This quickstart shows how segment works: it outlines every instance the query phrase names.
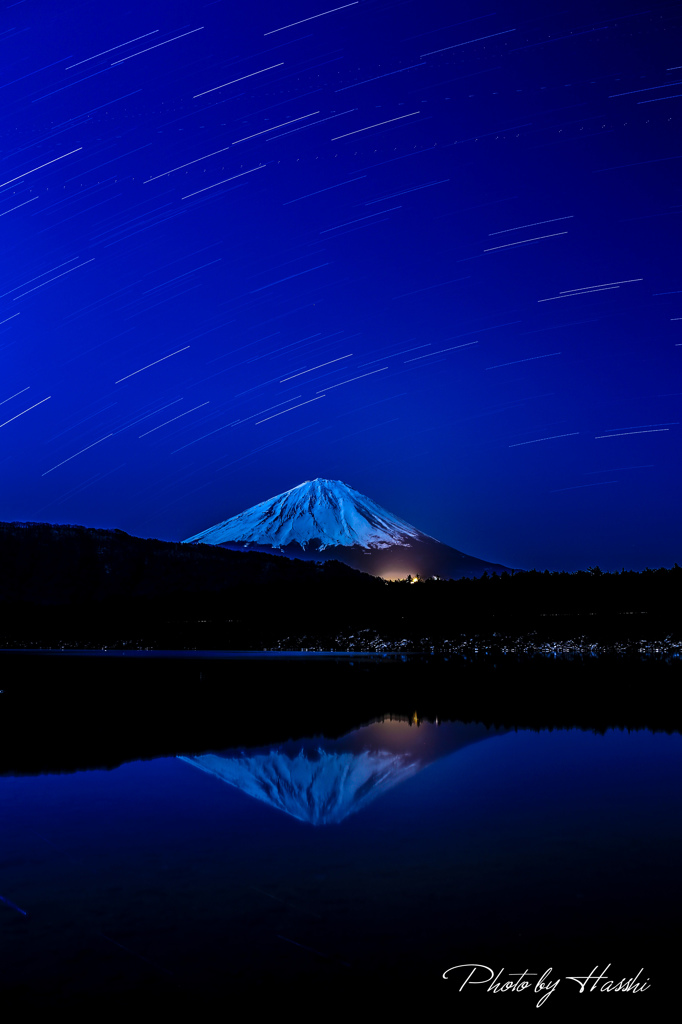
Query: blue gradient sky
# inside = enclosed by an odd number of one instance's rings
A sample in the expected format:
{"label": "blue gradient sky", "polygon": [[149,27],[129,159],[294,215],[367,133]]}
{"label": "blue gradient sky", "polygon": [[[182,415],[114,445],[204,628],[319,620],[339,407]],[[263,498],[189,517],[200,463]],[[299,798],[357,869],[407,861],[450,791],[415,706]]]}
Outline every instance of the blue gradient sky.
{"label": "blue gradient sky", "polygon": [[24,0],[1,11],[0,214],[2,274],[0,305],[0,518],[120,528],[132,534],[178,541],[313,476],[340,478],[430,535],[478,557],[522,568],[640,568],[682,562],[679,530],[682,289],[676,216],[682,213],[680,18],[669,3],[569,1],[560,11],[538,2],[467,3],[358,1],[331,12],[324,2],[191,3],[184,0],[141,0],[132,8]]}

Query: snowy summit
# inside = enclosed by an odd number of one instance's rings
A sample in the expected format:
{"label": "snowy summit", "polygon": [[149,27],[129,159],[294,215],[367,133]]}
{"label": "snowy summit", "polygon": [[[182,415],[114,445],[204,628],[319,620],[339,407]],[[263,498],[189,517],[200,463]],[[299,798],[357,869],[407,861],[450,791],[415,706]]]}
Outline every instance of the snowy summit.
{"label": "snowy summit", "polygon": [[220,545],[232,542],[270,545],[277,549],[296,542],[304,551],[311,541],[319,542],[319,551],[331,546],[374,548],[380,549],[395,546],[409,546],[414,541],[425,537],[417,529],[341,481],[317,478],[292,488],[192,537],[186,541]]}

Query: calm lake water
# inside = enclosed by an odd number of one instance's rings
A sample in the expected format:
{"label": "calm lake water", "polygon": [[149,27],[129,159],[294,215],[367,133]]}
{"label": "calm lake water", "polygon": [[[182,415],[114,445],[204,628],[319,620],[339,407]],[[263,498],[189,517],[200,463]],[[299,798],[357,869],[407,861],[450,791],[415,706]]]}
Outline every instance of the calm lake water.
{"label": "calm lake water", "polygon": [[[393,993],[417,983],[427,1000],[444,998],[451,1013],[466,1005],[476,1012],[531,1012],[540,997],[532,991],[491,993],[486,984],[461,986],[466,972],[457,965],[478,963],[484,980],[488,969],[534,973],[561,980],[544,1005],[545,1015],[573,1010],[603,1012],[645,1020],[657,998],[674,994],[680,975],[670,958],[676,949],[681,893],[682,817],[682,735],[646,731],[494,730],[478,724],[384,721],[361,727],[336,740],[314,737],[273,745],[127,763],[111,770],[0,777],[3,835],[0,857],[0,990],[26,1008],[144,996],[173,1002],[218,997],[245,986],[273,993],[286,984],[346,991],[356,983],[398,986]],[[652,987],[640,993],[585,993],[568,976],[587,976],[596,965],[615,981],[640,974]]]}

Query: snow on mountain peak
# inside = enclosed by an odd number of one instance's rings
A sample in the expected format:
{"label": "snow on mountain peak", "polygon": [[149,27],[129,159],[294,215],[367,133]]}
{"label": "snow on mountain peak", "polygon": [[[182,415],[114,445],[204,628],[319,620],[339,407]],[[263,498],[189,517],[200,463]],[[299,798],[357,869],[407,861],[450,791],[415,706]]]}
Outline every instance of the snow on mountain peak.
{"label": "snow on mountain peak", "polygon": [[227,543],[260,544],[278,548],[297,542],[304,550],[311,541],[318,542],[320,550],[330,546],[349,547],[355,545],[365,548],[409,547],[412,542],[426,537],[417,529],[341,481],[316,477],[250,508],[229,519],[187,539],[187,543],[204,543],[216,545]]}

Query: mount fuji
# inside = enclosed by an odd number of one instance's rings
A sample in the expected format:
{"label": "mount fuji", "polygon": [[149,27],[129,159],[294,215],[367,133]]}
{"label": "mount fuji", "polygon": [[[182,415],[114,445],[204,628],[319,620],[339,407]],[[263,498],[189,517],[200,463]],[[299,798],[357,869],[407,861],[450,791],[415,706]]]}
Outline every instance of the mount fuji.
{"label": "mount fuji", "polygon": [[183,543],[215,545],[232,550],[250,550],[314,561],[337,560],[355,569],[387,579],[405,578],[408,574],[425,578],[436,576],[443,578],[480,577],[486,570],[490,573],[508,571],[506,567],[468,555],[427,535],[341,481],[316,478],[275,496],[189,538]]}

